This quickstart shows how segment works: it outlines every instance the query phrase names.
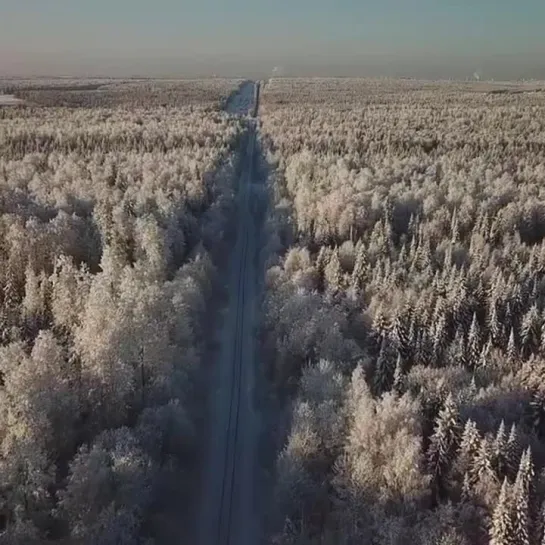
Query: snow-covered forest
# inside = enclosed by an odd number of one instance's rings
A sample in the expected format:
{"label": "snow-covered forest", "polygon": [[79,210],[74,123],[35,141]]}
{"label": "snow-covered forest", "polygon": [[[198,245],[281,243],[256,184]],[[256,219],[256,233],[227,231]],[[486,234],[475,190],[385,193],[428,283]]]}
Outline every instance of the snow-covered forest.
{"label": "snow-covered forest", "polygon": [[544,86],[376,80],[271,79],[263,88],[260,113],[262,142],[271,169],[269,187],[274,204],[269,217],[269,260],[261,351],[278,403],[284,410],[276,440],[280,453],[275,463],[275,491],[270,523],[276,544],[466,545],[484,543],[500,545],[543,544],[545,521],[545,95]]}
{"label": "snow-covered forest", "polygon": [[[267,503],[266,543],[281,545],[542,545],[545,534],[545,86],[537,84],[423,82],[412,80],[306,79],[272,78],[258,89],[244,80],[59,80],[0,80],[0,95],[9,98],[0,109],[0,544],[160,545],[170,524],[181,527],[196,501],[204,400],[215,395],[203,372],[212,357],[230,256],[246,254],[233,243],[242,200],[235,197],[242,179],[259,196],[257,181],[267,176],[269,201],[264,232],[258,222],[238,222],[264,245],[258,259],[251,254],[230,266],[253,282],[259,264],[266,262],[261,324],[245,313],[228,347],[248,340],[255,328],[259,335],[257,387],[244,395],[255,401],[263,427],[259,454],[267,471],[260,473],[257,495],[273,488]],[[235,277],[235,298],[260,292]],[[235,368],[254,363],[239,350],[227,362]],[[233,451],[250,461],[248,442],[237,444],[236,420]],[[253,96],[261,96],[258,119],[242,117],[255,114]],[[268,203],[250,202],[248,218]]]}
{"label": "snow-covered forest", "polygon": [[207,332],[204,322],[217,274],[213,261],[232,218],[239,151],[246,133],[245,121],[219,111],[239,81],[214,80],[210,82],[108,83],[106,90],[33,86],[3,82],[4,91],[24,98],[26,106],[0,108],[0,542],[11,545],[53,542],[110,545],[149,543],[157,529],[153,517],[170,486],[189,496],[187,472],[193,455],[195,414],[191,405],[191,377],[201,364]]}
{"label": "snow-covered forest", "polygon": [[201,79],[195,80],[165,79],[157,80],[133,78],[129,79],[73,79],[69,78],[9,79],[0,79],[0,94],[12,95],[30,105],[60,107],[141,107],[145,108],[158,107],[184,107],[192,105],[214,109],[222,108],[227,102],[231,94],[245,81],[240,79]]}

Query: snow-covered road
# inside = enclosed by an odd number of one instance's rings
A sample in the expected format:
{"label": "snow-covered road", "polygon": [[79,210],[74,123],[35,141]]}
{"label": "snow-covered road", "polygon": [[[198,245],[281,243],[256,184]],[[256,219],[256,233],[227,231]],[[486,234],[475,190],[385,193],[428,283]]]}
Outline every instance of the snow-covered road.
{"label": "snow-covered road", "polygon": [[[254,406],[255,368],[255,331],[257,288],[256,256],[260,230],[259,219],[251,203],[254,193],[254,165],[256,149],[256,122],[251,119],[238,195],[238,222],[236,243],[231,256],[229,276],[229,302],[225,315],[218,356],[214,369],[209,411],[210,417],[209,441],[199,514],[197,545],[256,545],[258,534],[255,491],[256,476],[258,471],[257,448],[260,428],[259,415]],[[250,95],[254,96],[253,84]]]}
{"label": "snow-covered road", "polygon": [[255,96],[256,84],[253,82],[249,81],[242,84],[238,90],[230,96],[225,107],[226,111],[229,113],[242,115],[253,114],[254,100]]}

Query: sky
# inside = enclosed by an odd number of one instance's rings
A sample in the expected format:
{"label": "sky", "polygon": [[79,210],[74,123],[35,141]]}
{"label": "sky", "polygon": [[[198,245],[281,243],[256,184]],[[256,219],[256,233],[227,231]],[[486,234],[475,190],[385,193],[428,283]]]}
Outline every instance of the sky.
{"label": "sky", "polygon": [[0,75],[147,76],[204,76],[214,74],[224,76],[264,77],[272,74],[316,76],[391,76],[437,78],[465,78],[477,73],[484,79],[545,78],[545,0],[360,0],[0,0]]}

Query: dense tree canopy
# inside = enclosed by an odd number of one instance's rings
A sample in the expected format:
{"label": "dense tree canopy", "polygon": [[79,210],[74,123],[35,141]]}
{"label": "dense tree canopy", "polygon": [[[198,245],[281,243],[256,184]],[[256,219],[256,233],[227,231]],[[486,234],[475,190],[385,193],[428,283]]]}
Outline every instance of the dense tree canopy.
{"label": "dense tree canopy", "polygon": [[[274,204],[269,217],[270,249],[263,342],[269,373],[282,400],[288,391],[294,407],[286,445],[277,463],[277,543],[408,543],[541,543],[544,453],[543,429],[545,266],[545,92],[531,85],[458,84],[405,81],[271,79],[262,92],[262,138],[271,170],[270,189]],[[325,371],[317,404],[308,402],[307,375]],[[331,420],[340,419],[331,435]]]}
{"label": "dense tree canopy", "polygon": [[245,134],[244,121],[217,111],[217,105],[161,107],[146,98],[150,94],[168,92],[182,105],[185,98],[165,83],[156,88],[125,83],[145,107],[127,109],[111,104],[106,108],[19,107],[0,110],[0,539],[3,543],[28,545],[66,538],[78,543],[135,545],[155,532],[147,522],[165,471],[184,489],[184,466],[192,454],[195,432],[190,396],[191,375],[201,362],[205,338],[204,319],[216,277],[214,257],[234,210],[234,186],[238,165],[238,152]]}

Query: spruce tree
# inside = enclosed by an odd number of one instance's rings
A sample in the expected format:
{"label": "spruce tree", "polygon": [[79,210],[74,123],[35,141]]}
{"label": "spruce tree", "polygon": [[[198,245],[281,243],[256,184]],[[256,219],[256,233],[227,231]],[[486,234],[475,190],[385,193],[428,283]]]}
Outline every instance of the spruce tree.
{"label": "spruce tree", "polygon": [[379,305],[375,312],[373,322],[373,332],[376,338],[380,339],[380,344],[382,341],[388,334],[390,328],[388,319],[385,314],[382,305]]}
{"label": "spruce tree", "polygon": [[490,305],[487,323],[488,329],[490,334],[490,338],[494,346],[498,347],[503,348],[503,329],[498,313],[497,308],[497,304],[494,302]]}
{"label": "spruce tree", "polygon": [[464,332],[461,326],[457,329],[455,337],[451,346],[451,352],[453,360],[452,363],[453,365],[460,366],[465,368],[469,368],[469,362],[467,344],[465,338]]}
{"label": "spruce tree", "polygon": [[538,349],[541,343],[541,316],[535,302],[523,318],[521,328],[521,350],[523,357],[528,358],[534,351]]}
{"label": "spruce tree", "polygon": [[534,526],[534,529],[536,537],[535,542],[541,545],[545,545],[545,502],[542,502],[536,522]]}
{"label": "spruce tree", "polygon": [[506,459],[505,459],[507,443],[508,439],[504,421],[502,420],[496,434],[493,446],[493,466],[499,478],[503,478],[506,474]]}
{"label": "spruce tree", "polygon": [[428,468],[431,473],[435,499],[437,500],[444,495],[446,482],[445,479],[451,467],[458,446],[461,433],[461,427],[458,409],[451,395],[449,395],[438,415],[433,433],[430,439],[430,443],[427,454]]}
{"label": "spruce tree", "polygon": [[474,458],[472,467],[470,469],[470,475],[474,483],[482,479],[484,480],[489,479],[496,480],[496,476],[493,467],[493,450],[491,444],[487,438],[482,438],[478,451]]}
{"label": "spruce tree", "polygon": [[424,328],[420,328],[416,334],[416,338],[413,342],[414,351],[413,352],[413,359],[416,364],[427,366],[433,365],[434,361],[433,343],[428,334],[428,330]]}
{"label": "spruce tree", "polygon": [[467,342],[467,364],[469,368],[474,368],[477,364],[479,359],[481,348],[481,335],[480,328],[477,317],[477,313],[474,313],[471,325],[469,330]]}
{"label": "spruce tree", "polygon": [[355,264],[352,272],[351,279],[351,286],[357,295],[359,293],[363,290],[368,279],[368,265],[367,261],[366,250],[363,244],[359,244],[358,250],[356,256]]}
{"label": "spruce tree", "polygon": [[479,451],[481,442],[481,437],[475,422],[469,418],[465,424],[457,457],[457,467],[459,474],[466,474],[472,466],[475,459]]}
{"label": "spruce tree", "polygon": [[473,486],[471,480],[470,474],[467,472],[463,474],[461,490],[460,497],[460,501],[463,503],[471,503],[474,497],[473,490]]}
{"label": "spruce tree", "polygon": [[448,345],[448,332],[446,315],[443,311],[442,313],[434,315],[433,334],[433,349],[436,362],[443,357]]}
{"label": "spruce tree", "polygon": [[541,354],[545,354],[545,319],[542,319],[542,321],[541,340],[539,350],[539,351]]}
{"label": "spruce tree", "polygon": [[510,331],[509,339],[507,347],[507,356],[508,356],[510,360],[516,360],[518,357],[518,350],[517,345],[514,328],[512,327]]}
{"label": "spruce tree", "polygon": [[400,396],[404,394],[407,388],[406,383],[406,374],[404,363],[400,353],[398,355],[394,372],[392,389]]}
{"label": "spruce tree", "polygon": [[534,468],[530,447],[524,451],[521,457],[519,468],[515,482],[514,489],[514,504],[515,526],[516,534],[517,538],[516,545],[529,545],[533,530],[533,522],[535,511],[535,495]]}
{"label": "spruce tree", "polygon": [[383,339],[378,357],[376,361],[374,374],[373,377],[374,394],[379,396],[388,391],[389,391],[392,385],[394,377],[394,363],[393,363],[391,351],[388,346],[386,339]]}
{"label": "spruce tree", "polygon": [[316,268],[318,280],[317,282],[318,286],[318,291],[323,292],[325,288],[325,277],[324,279],[326,265],[329,261],[329,257],[330,249],[326,246],[321,246],[318,254],[316,260]]}
{"label": "spruce tree", "polygon": [[510,486],[506,478],[504,479],[497,504],[492,517],[492,522],[490,530],[490,545],[514,545],[515,541],[514,524],[512,513],[512,506]]}
{"label": "spruce tree", "polygon": [[492,349],[492,343],[489,339],[483,347],[479,356],[477,366],[484,369],[488,366],[489,359]]}
{"label": "spruce tree", "polygon": [[530,545],[530,524],[529,501],[528,491],[517,481],[514,486],[513,495],[513,522],[514,538],[513,545]]}
{"label": "spruce tree", "polygon": [[411,355],[410,325],[413,313],[410,304],[406,304],[402,309],[398,310],[394,319],[390,335],[393,342],[403,359],[408,360]]}
{"label": "spruce tree", "polygon": [[329,261],[326,265],[324,271],[324,275],[327,289],[331,290],[335,292],[343,288],[343,275],[341,266],[339,258],[339,253],[336,247],[335,250],[331,253]]}
{"label": "spruce tree", "polygon": [[519,467],[521,450],[516,424],[513,422],[505,450],[505,460],[507,475],[512,481],[515,479]]}
{"label": "spruce tree", "polygon": [[538,388],[533,391],[529,407],[529,424],[534,430],[537,436],[541,439],[545,434],[545,392]]}

